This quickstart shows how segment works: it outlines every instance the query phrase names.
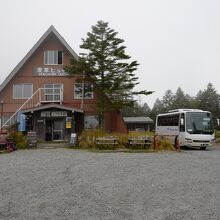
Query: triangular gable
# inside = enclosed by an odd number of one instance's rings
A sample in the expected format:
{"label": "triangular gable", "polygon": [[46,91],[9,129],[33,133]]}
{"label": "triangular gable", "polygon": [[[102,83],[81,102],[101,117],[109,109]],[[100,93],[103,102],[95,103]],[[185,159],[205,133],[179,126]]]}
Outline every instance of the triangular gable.
{"label": "triangular gable", "polygon": [[74,58],[78,59],[78,57],[76,53],[74,51],[68,44],[64,39],[58,32],[54,27],[52,24],[49,28],[37,42],[32,48],[26,55],[18,64],[13,70],[6,78],[0,86],[0,93],[10,81],[16,74],[24,65],[29,59],[36,51],[50,34],[53,33],[64,46],[68,51]]}

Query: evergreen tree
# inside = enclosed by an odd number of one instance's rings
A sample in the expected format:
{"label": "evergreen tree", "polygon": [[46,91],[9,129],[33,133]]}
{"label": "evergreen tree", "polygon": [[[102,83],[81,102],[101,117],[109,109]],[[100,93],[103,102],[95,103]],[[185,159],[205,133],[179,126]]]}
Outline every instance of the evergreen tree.
{"label": "evergreen tree", "polygon": [[219,118],[220,116],[220,95],[217,93],[215,89],[211,83],[209,83],[206,89],[202,91],[199,91],[196,97],[196,104],[197,108],[204,110],[207,110],[212,112],[214,116]]}
{"label": "evergreen tree", "polygon": [[149,116],[151,111],[151,110],[147,103],[145,103],[142,105],[136,102],[133,107],[126,106],[123,108],[122,108],[121,112],[124,118],[125,117],[138,117]]}
{"label": "evergreen tree", "polygon": [[165,94],[162,99],[163,111],[167,112],[168,111],[172,109],[173,108],[174,98],[175,98],[171,90],[167,90],[165,93]]}
{"label": "evergreen tree", "polygon": [[104,118],[104,113],[111,110],[121,109],[124,106],[133,106],[135,102],[133,98],[134,95],[143,94],[148,95],[152,93],[152,91],[134,91],[134,87],[139,83],[138,78],[134,73],[138,65],[137,61],[133,61],[129,62],[130,56],[125,53],[126,46],[123,46],[124,40],[117,37],[118,33],[109,27],[107,22],[99,21],[96,25],[92,27],[92,31],[87,33],[87,38],[82,40],[81,48],[87,51],[84,56],[71,60],[70,66],[66,67],[65,70],[70,75],[84,75],[83,80],[92,82],[94,85],[94,90],[97,95],[98,104],[97,105],[100,116],[101,126],[103,126]]}
{"label": "evergreen tree", "polygon": [[159,99],[156,100],[154,104],[153,108],[150,114],[150,116],[154,119],[155,119],[157,114],[168,112],[168,111],[173,109],[188,108],[195,108],[196,104],[195,103],[195,99],[184,93],[182,89],[179,87],[174,95],[170,89],[167,90],[161,100]]}
{"label": "evergreen tree", "polygon": [[149,116],[151,111],[151,109],[147,103],[144,103],[142,107],[143,110],[146,116]]}
{"label": "evergreen tree", "polygon": [[165,111],[162,103],[160,99],[158,98],[157,98],[152,109],[151,114],[150,112],[150,117],[154,120],[155,120],[157,115],[161,113],[164,113]]}
{"label": "evergreen tree", "polygon": [[172,108],[175,109],[187,108],[191,108],[191,99],[189,95],[185,95],[185,94],[181,88],[179,87],[176,92],[175,94]]}

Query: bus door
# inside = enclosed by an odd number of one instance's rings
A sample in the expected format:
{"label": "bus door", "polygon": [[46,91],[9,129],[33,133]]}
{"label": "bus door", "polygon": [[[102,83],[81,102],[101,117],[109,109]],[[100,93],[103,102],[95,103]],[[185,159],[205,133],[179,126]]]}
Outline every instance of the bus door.
{"label": "bus door", "polygon": [[180,145],[185,142],[185,124],[186,126],[185,119],[185,114],[183,113],[181,113],[180,118],[180,130],[179,128],[180,132],[179,137]]}

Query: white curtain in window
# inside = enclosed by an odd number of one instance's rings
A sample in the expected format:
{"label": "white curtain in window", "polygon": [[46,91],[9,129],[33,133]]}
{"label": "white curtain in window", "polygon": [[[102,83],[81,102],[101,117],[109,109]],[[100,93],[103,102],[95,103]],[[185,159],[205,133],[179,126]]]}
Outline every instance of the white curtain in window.
{"label": "white curtain in window", "polygon": [[32,96],[33,92],[33,85],[31,84],[14,84],[13,89],[13,98],[18,99],[23,99],[30,98]]}

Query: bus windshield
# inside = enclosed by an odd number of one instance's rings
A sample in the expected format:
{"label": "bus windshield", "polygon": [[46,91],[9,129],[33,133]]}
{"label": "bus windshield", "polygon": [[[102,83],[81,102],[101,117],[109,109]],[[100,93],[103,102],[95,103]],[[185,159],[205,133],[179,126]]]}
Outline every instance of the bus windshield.
{"label": "bus windshield", "polygon": [[186,131],[191,134],[213,134],[214,131],[212,118],[211,113],[207,112],[187,112],[186,115]]}

